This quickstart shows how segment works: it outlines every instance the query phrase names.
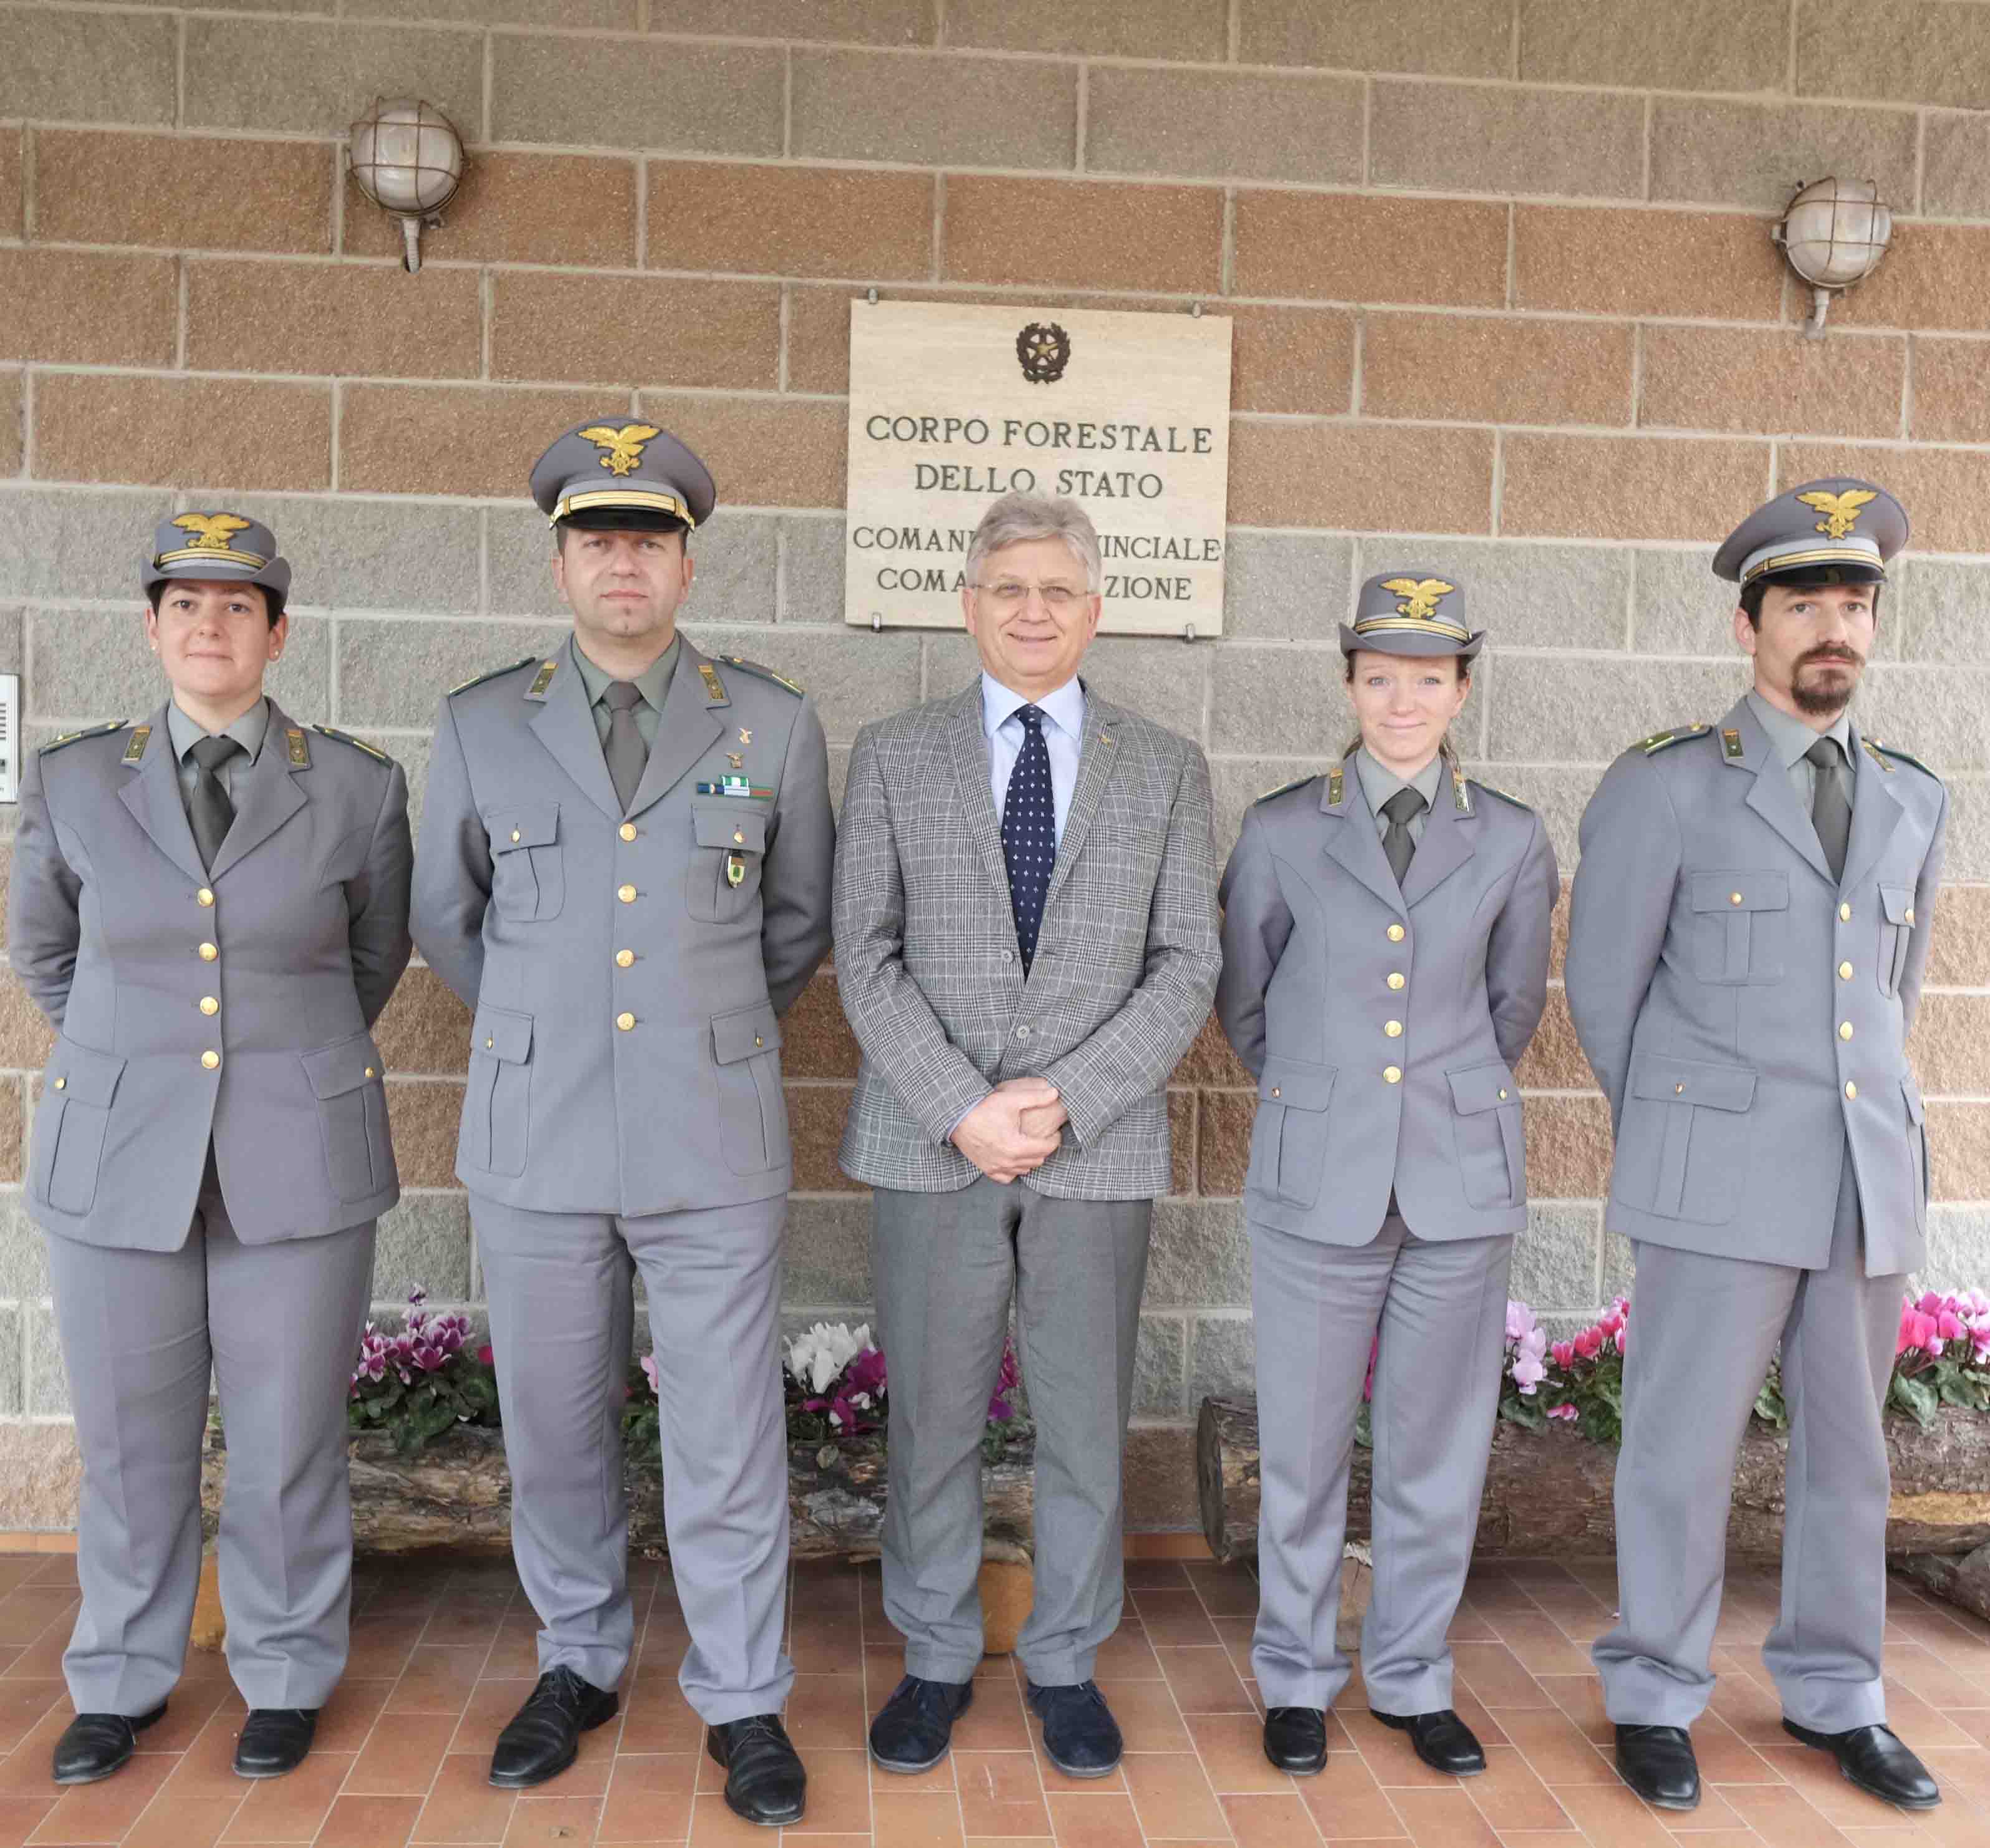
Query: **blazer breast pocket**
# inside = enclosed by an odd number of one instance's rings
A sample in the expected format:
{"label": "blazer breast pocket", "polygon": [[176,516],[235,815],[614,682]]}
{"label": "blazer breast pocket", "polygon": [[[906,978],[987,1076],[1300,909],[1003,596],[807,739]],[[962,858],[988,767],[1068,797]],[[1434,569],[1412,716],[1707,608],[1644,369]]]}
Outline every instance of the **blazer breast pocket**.
{"label": "blazer breast pocket", "polygon": [[1761,985],[1781,980],[1785,973],[1788,897],[1788,875],[1780,869],[1698,872],[1691,876],[1689,895],[1693,917],[1693,951],[1694,973],[1700,981],[1717,985]]}
{"label": "blazer breast pocket", "polygon": [[534,1017],[486,1004],[477,1009],[473,1027],[468,1075],[459,1151],[464,1165],[494,1174],[518,1177],[525,1170],[529,1130],[529,1094]]}
{"label": "blazer breast pocket", "polygon": [[1914,887],[1882,885],[1877,888],[1880,904],[1876,970],[1880,992],[1889,997],[1897,994],[1906,970],[1914,922]]}
{"label": "blazer breast pocket", "polygon": [[732,922],[747,915],[759,896],[769,817],[767,803],[742,798],[716,798],[692,804],[693,841],[687,894],[689,916],[702,922]]}
{"label": "blazer breast pocket", "polygon": [[341,1201],[363,1200],[388,1184],[392,1170],[380,1056],[369,1034],[362,1033],[299,1056],[317,1102],[323,1145],[333,1190]]}
{"label": "blazer breast pocket", "polygon": [[42,1098],[36,1110],[29,1194],[65,1214],[86,1214],[94,1203],[112,1105],[127,1061],[121,1057],[93,1051],[59,1038],[46,1068]]}
{"label": "blazer breast pocket", "polygon": [[501,917],[516,922],[547,921],[558,916],[563,904],[564,885],[557,803],[545,801],[489,811],[484,817],[493,861],[492,902]]}
{"label": "blazer breast pocket", "polygon": [[1317,1203],[1325,1175],[1329,1106],[1337,1068],[1267,1058],[1261,1079],[1247,1184],[1289,1204],[1308,1208]]}
{"label": "blazer breast pocket", "polygon": [[1751,1160],[1750,1119],[1757,1074],[1751,1068],[1648,1055],[1634,1060],[1628,1085],[1615,1173],[1614,1195],[1625,1204],[1667,1218],[1722,1225],[1731,1221]]}
{"label": "blazer breast pocket", "polygon": [[1519,1088],[1505,1064],[1494,1062],[1446,1072],[1454,1103],[1453,1130],[1462,1188],[1468,1204],[1480,1208],[1510,1207],[1520,1204],[1526,1191],[1523,1113]]}

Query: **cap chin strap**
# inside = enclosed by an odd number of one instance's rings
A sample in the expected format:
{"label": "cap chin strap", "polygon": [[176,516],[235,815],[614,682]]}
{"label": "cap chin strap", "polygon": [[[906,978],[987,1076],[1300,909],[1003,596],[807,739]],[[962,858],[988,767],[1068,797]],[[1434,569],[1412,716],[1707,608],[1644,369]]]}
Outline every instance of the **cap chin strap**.
{"label": "cap chin strap", "polygon": [[647,492],[623,489],[605,489],[562,496],[548,518],[552,526],[576,513],[598,507],[654,511],[681,521],[687,529],[694,529],[697,523],[681,498],[665,492]]}

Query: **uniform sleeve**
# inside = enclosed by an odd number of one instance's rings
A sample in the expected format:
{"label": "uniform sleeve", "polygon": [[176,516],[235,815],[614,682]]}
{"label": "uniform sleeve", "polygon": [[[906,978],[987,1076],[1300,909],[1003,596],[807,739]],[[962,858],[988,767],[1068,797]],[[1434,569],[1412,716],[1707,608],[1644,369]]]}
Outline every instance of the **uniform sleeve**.
{"label": "uniform sleeve", "polygon": [[1162,860],[1150,902],[1145,960],[1141,980],[1122,1004],[1082,1041],[1042,1074],[1058,1088],[1073,1134],[1082,1147],[1108,1129],[1135,1102],[1160,1090],[1208,1017],[1222,959],[1217,922],[1210,776],[1205,756],[1195,746],[1186,743],[1169,817]]}
{"label": "uniform sleeve", "polygon": [[430,966],[468,1007],[476,1009],[484,958],[482,931],[492,886],[488,838],[477,810],[451,701],[444,698],[435,731],[425,800],[423,831],[413,865],[411,920],[413,939]]}
{"label": "uniform sleeve", "polygon": [[1550,958],[1551,916],[1559,892],[1557,867],[1545,827],[1538,816],[1533,817],[1533,832],[1517,878],[1490,931],[1486,966],[1488,1000],[1495,1035],[1502,1057],[1510,1068],[1517,1065],[1535,1034],[1544,1011]]}
{"label": "uniform sleeve", "polygon": [[8,957],[14,973],[58,1031],[62,1027],[80,939],[80,905],[81,881],[65,860],[57,841],[44,790],[41,759],[31,755],[24,769],[12,852],[8,910]]}
{"label": "uniform sleeve", "polygon": [[1949,798],[1945,786],[1928,851],[1924,858],[1917,885],[1914,910],[1915,922],[1910,939],[1907,958],[1900,988],[1903,1019],[1903,1034],[1911,1032],[1917,1012],[1930,948],[1930,935],[1945,859],[1945,839],[1949,811]]}
{"label": "uniform sleeve", "polygon": [[937,1144],[945,1145],[964,1115],[993,1088],[956,1045],[903,965],[905,894],[885,783],[880,768],[874,735],[868,729],[860,734],[851,762],[835,855],[834,897],[834,955],[841,1004],[865,1057],[889,1083],[897,1099]]}
{"label": "uniform sleeve", "polygon": [[1613,764],[1584,812],[1579,834],[1581,854],[1573,890],[1570,944],[1564,973],[1567,997],[1578,1041],[1610,1104],[1614,1129],[1620,1120],[1635,1028],[1662,950],[1683,849],[1679,823],[1656,766],[1638,753],[1628,753]]}
{"label": "uniform sleeve", "polygon": [[828,792],[827,750],[824,732],[813,701],[804,698],[788,742],[774,818],[774,832],[766,850],[762,874],[762,958],[770,998],[777,1013],[786,1013],[827,953],[831,944],[831,895],[835,828]]}
{"label": "uniform sleeve", "polygon": [[413,947],[409,926],[413,851],[407,811],[406,775],[399,763],[392,765],[361,874],[347,886],[350,916],[348,940],[357,994],[368,1028],[377,1020],[407,965]]}
{"label": "uniform sleeve", "polygon": [[1237,1056],[1254,1077],[1262,1076],[1266,1047],[1265,997],[1273,974],[1289,942],[1295,922],[1278,879],[1274,859],[1257,810],[1249,810],[1221,882],[1222,970],[1214,997],[1217,1017]]}

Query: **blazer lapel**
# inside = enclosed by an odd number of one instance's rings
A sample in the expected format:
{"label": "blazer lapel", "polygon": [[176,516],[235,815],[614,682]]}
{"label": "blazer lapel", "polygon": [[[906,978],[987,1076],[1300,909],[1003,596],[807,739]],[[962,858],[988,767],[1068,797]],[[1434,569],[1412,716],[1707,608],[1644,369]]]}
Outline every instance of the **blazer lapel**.
{"label": "blazer lapel", "polygon": [[1902,808],[1889,784],[1890,771],[1865,744],[1855,726],[1851,732],[1855,783],[1852,823],[1844,867],[1843,887],[1849,889],[1878,861],[1902,817]]}
{"label": "blazer lapel", "polygon": [[582,793],[614,821],[622,820],[623,812],[610,778],[583,681],[569,654],[570,640],[548,654],[523,697],[540,708],[531,720],[531,729],[542,745]]}
{"label": "blazer lapel", "polygon": [[1351,754],[1339,768],[1339,801],[1334,800],[1336,775],[1331,770],[1321,781],[1320,810],[1328,820],[1324,848],[1326,854],[1393,909],[1404,909],[1406,901],[1383,852],[1374,816],[1369,807]]}
{"label": "blazer lapel", "polygon": [[1414,907],[1472,858],[1476,852],[1476,813],[1459,810],[1455,792],[1462,783],[1448,774],[1441,779],[1438,798],[1426,817],[1421,835],[1402,883],[1404,903]]}
{"label": "blazer lapel", "polygon": [[307,797],[295,780],[297,769],[290,763],[285,735],[292,723],[272,700],[269,705],[267,729],[254,763],[234,776],[231,796],[236,811],[233,822],[218,851],[208,878],[214,885],[305,806]]}
{"label": "blazer lapel", "polygon": [[196,883],[205,884],[209,876],[202,864],[182,801],[177,778],[177,766],[168,729],[166,707],[163,705],[150,716],[148,736],[141,759],[134,764],[125,759],[126,779],[119,794],[122,801],[151,840],[171,861]]}
{"label": "blazer lapel", "polygon": [[[681,641],[679,656],[643,774],[628,811],[631,817],[655,803],[670,790],[722,735],[727,722],[723,713],[731,702],[715,668],[708,681],[705,671],[711,664],[686,638]],[[605,776],[605,760],[597,741],[595,755],[602,760]],[[593,723],[591,714],[587,716],[591,734]]]}
{"label": "blazer lapel", "polygon": [[1723,762],[1729,769],[1751,773],[1754,781],[1747,798],[1747,805],[1781,836],[1788,844],[1828,882],[1835,885],[1813,823],[1798,801],[1787,770],[1744,698],[1730,710],[1720,727]]}
{"label": "blazer lapel", "polygon": [[1118,749],[1115,710],[1088,694],[1082,734],[1079,765],[1074,796],[1059,838],[1058,848],[1044,902],[1047,916],[1080,851],[1117,762]]}
{"label": "blazer lapel", "polygon": [[952,763],[958,792],[970,831],[980,848],[995,888],[1002,895],[1004,916],[1010,916],[1008,876],[992,800],[990,758],[982,725],[982,694],[979,676],[948,709],[945,726],[947,753]]}

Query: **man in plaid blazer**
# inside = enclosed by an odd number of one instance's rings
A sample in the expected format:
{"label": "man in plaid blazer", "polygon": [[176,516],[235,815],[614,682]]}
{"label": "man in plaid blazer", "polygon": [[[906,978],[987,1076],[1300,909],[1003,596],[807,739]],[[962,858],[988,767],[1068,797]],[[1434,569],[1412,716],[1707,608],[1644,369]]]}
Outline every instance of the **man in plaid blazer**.
{"label": "man in plaid blazer", "polygon": [[1035,1604],[1017,1645],[1052,1761],[1075,1776],[1105,1776],[1119,1761],[1120,1734],[1091,1678],[1096,1651],[1121,1614],[1121,1465],[1153,1204],[1171,1175],[1164,1084],[1207,1016],[1220,966],[1209,773],[1197,746],[1090,694],[1076,673],[1099,619],[1100,552],[1092,522],[1075,503],[1012,494],[992,504],[968,552],[963,606],[984,672],[963,691],[865,728],[855,743],[840,830],[833,917],[840,996],[864,1055],[840,1157],[845,1172],[874,1187],[872,1261],[890,1378],[891,1441],[883,1551],[885,1609],[907,1641],[906,1676],[871,1727],[872,1756],[884,1769],[915,1772],[939,1761],[982,1656],[980,1442],[1014,1298],[1037,1439]]}

